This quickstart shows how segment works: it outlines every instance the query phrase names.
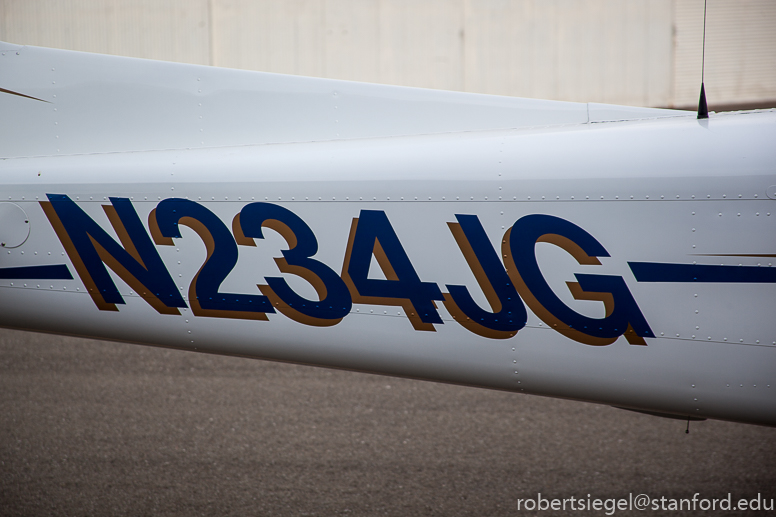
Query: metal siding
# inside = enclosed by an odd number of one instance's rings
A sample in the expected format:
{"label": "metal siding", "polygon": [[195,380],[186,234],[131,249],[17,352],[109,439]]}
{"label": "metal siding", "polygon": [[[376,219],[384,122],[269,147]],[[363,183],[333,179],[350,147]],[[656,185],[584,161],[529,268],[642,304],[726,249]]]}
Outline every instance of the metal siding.
{"label": "metal siding", "polygon": [[[719,104],[753,102],[776,99],[776,3],[771,0],[745,0],[731,1],[709,0],[707,14],[705,80],[708,101],[710,105]],[[677,2],[675,15],[676,33],[674,106],[685,106],[697,104],[700,89],[703,31],[703,0],[682,0]]]}
{"label": "metal siding", "polygon": [[291,0],[286,2],[235,0],[213,0],[213,34],[214,64],[218,66],[320,77],[326,77],[323,41],[324,23],[324,2],[320,0]]}
{"label": "metal siding", "polygon": [[1,3],[0,40],[23,44],[161,60],[198,64],[210,64],[209,18],[207,0],[71,0],[67,1],[43,0],[6,0]]}
{"label": "metal siding", "polygon": [[658,105],[667,101],[670,90],[670,69],[665,64],[670,61],[671,3],[667,1],[620,2],[608,0],[581,2],[554,1],[550,2],[492,0],[485,2],[470,2],[467,14],[467,89],[484,93],[643,105]]}

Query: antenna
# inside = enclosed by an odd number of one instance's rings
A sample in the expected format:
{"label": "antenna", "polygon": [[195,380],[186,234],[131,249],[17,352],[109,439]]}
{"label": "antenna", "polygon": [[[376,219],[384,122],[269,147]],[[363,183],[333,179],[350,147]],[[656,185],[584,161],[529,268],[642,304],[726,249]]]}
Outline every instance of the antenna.
{"label": "antenna", "polygon": [[704,0],[704,20],[703,29],[702,62],[702,78],[699,102],[698,108],[697,119],[708,119],[708,110],[705,92],[704,82],[705,64],[705,43],[706,21],[706,12],[707,0]]}

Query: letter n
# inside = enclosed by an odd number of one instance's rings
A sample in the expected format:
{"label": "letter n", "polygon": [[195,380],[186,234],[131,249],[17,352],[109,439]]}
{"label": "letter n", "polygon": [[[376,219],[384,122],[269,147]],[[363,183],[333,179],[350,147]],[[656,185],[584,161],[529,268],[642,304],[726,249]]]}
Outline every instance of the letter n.
{"label": "letter n", "polygon": [[109,267],[140,296],[161,314],[179,314],[178,307],[187,307],[129,199],[110,197],[111,204],[102,206],[122,245],[120,245],[74,202],[66,195],[47,194],[49,201],[40,204],[63,245],[80,277],[99,310],[117,311],[116,305],[125,303],[105,266]]}

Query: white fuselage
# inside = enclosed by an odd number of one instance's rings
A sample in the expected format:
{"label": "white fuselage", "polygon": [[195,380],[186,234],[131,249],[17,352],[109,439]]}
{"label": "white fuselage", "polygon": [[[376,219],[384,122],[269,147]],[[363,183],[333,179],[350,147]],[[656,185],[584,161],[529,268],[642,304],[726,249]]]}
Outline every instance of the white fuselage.
{"label": "white fuselage", "polygon": [[[28,218],[29,236],[21,245],[1,250],[0,268],[65,265],[73,279],[0,278],[0,326],[332,367],[589,401],[666,414],[776,425],[776,286],[768,269],[776,259],[776,201],[768,197],[776,183],[776,112],[715,115],[706,122],[691,117],[319,142],[0,159],[1,204],[17,204]],[[283,278],[292,292],[314,304],[333,291],[335,281],[316,291],[314,274],[273,262],[294,245],[276,226],[259,224],[248,237],[248,205],[295,214],[316,238],[317,250],[310,258],[346,281],[350,295],[345,315],[302,316],[271,296],[275,312],[193,309],[194,279],[209,256],[237,245],[237,264],[220,266],[218,293],[258,298],[270,292],[266,278]],[[128,249],[103,209],[122,197],[136,213],[185,305],[154,307],[131,281],[101,260],[123,302],[109,304],[94,292],[94,264],[78,265],[89,243],[67,245],[70,207],[48,196],[65,196],[123,248]],[[457,216],[476,216],[492,247],[470,243],[475,254],[497,253],[514,285],[521,283],[519,305],[525,307],[525,324],[513,332],[471,328],[444,298],[429,299],[439,320],[412,321],[413,301],[366,293],[367,281],[349,279],[348,266],[359,260],[376,286],[393,285],[449,295],[449,286],[465,286],[476,305],[489,314],[498,311],[454,231]],[[577,321],[603,320],[608,314],[604,301],[571,294],[577,274],[623,282],[635,306],[627,316],[633,329],[639,312],[651,332],[630,339],[623,328],[606,340],[572,324],[533,286],[540,278]],[[520,228],[542,223],[592,237],[607,253],[582,263],[547,230],[532,248],[507,232],[522,220]],[[369,252],[367,258],[350,256],[355,231],[364,231],[369,217],[388,222],[404,253],[385,250],[390,267]],[[179,224],[180,236],[155,236],[154,217],[170,218],[180,207],[213,213],[228,231],[210,243],[201,226],[215,225],[190,215]],[[699,277],[687,277],[681,266],[731,266],[705,270]],[[398,266],[405,256],[421,283],[410,281]],[[509,254],[535,256],[539,274]],[[662,264],[653,275],[639,273],[634,263]],[[25,231],[17,221],[3,232]],[[242,236],[233,221],[241,211]],[[615,295],[615,312],[624,306]]]}

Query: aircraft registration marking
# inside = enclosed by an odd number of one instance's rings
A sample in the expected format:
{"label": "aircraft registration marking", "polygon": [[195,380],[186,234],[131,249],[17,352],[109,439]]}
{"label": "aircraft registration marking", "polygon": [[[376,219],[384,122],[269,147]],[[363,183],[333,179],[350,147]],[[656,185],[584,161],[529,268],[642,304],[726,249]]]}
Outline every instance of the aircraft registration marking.
{"label": "aircraft registration marking", "polygon": [[[553,243],[584,265],[600,265],[599,257],[609,257],[608,252],[592,235],[568,220],[540,213],[523,216],[504,232],[500,258],[476,215],[455,213],[456,222],[447,225],[488,302],[487,309],[476,303],[465,285],[447,285],[444,293],[436,283],[421,281],[384,210],[362,210],[352,222],[341,272],[314,258],[319,248],[314,232],[299,216],[287,208],[268,202],[249,202],[233,218],[231,231],[218,216],[200,203],[182,198],[165,198],[150,212],[147,232],[130,199],[114,197],[103,208],[120,242],[116,241],[65,194],[47,194],[49,201],[40,203],[92,299],[99,310],[116,311],[125,302],[107,271],[107,266],[161,314],[180,314],[180,308],[191,308],[195,316],[268,320],[267,314],[280,313],[304,325],[334,326],[350,313],[354,303],[400,306],[416,331],[435,331],[435,325],[443,324],[436,303],[440,301],[459,324],[475,334],[492,339],[507,339],[517,334],[527,323],[526,306],[550,327],[569,338],[588,345],[609,345],[623,335],[630,344],[646,345],[645,339],[655,336],[621,275],[575,274],[577,282],[566,282],[574,299],[602,301],[606,310],[604,318],[590,318],[572,310],[553,292],[539,269],[534,248],[538,242]],[[288,247],[275,261],[280,272],[300,276],[314,288],[318,299],[306,299],[295,292],[283,277],[265,277],[265,284],[258,284],[259,295],[221,292],[221,284],[237,263],[238,245],[254,246],[268,228],[282,235]],[[632,262],[628,263],[638,282],[776,282],[776,270],[763,268]],[[155,246],[173,245],[176,238],[181,238],[180,224],[193,229],[206,245],[207,257],[190,284],[187,305]],[[73,278],[66,265],[0,268],[0,278]],[[367,278],[373,256],[382,270],[386,279]]]}

